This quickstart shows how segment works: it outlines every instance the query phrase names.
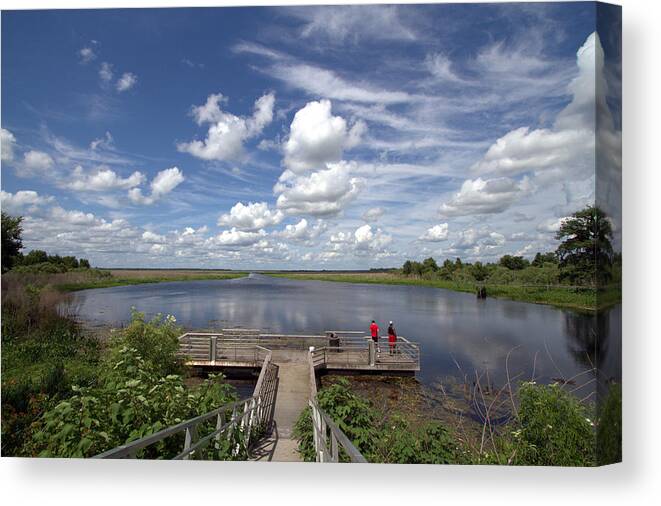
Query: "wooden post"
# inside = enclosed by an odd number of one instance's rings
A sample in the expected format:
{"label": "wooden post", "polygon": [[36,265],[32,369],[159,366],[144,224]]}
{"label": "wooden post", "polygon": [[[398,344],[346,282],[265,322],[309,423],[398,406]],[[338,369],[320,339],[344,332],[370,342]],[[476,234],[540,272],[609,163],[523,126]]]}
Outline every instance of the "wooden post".
{"label": "wooden post", "polygon": [[[184,451],[191,447],[193,443],[197,440],[197,427],[196,425],[186,428],[185,434]],[[183,459],[188,460],[190,459],[190,454],[183,457]]]}
{"label": "wooden post", "polygon": [[215,336],[211,336],[210,339],[210,361],[211,365],[215,365],[217,352],[217,337]]}

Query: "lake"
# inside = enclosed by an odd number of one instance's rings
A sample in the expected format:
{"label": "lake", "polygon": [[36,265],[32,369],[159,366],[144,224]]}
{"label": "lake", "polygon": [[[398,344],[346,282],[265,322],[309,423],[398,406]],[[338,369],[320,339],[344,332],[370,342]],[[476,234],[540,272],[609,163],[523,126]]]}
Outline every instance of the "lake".
{"label": "lake", "polygon": [[[599,368],[599,383],[621,379],[621,305],[593,316],[548,306],[491,298],[479,301],[474,295],[429,287],[363,284],[294,280],[252,274],[244,279],[171,282],[88,290],[75,293],[74,306],[80,319],[95,325],[122,325],[129,321],[131,306],[150,316],[159,313],[175,315],[179,324],[188,329],[208,329],[234,327],[257,328],[276,333],[322,333],[326,330],[366,330],[373,318],[385,333],[389,320],[393,320],[398,334],[421,345],[421,371],[416,375],[423,383],[430,384],[453,377],[463,381],[463,375],[474,378],[475,371],[488,372],[491,381],[502,385],[506,380],[506,356],[512,350],[508,363],[510,376],[529,380],[534,372],[536,381],[546,383],[556,378],[571,378],[595,366]],[[595,375],[591,372],[574,378],[580,395],[594,389]]]}

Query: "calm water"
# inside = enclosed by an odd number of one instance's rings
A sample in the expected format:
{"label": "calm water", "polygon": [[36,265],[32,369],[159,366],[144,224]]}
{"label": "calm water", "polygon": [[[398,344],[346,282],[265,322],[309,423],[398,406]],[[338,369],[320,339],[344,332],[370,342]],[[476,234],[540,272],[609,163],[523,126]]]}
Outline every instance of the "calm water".
{"label": "calm water", "polygon": [[[547,306],[496,299],[477,300],[474,295],[418,286],[385,286],[290,280],[253,274],[249,278],[215,281],[194,281],[139,285],[82,291],[76,294],[78,316],[90,323],[119,325],[128,321],[132,305],[149,316],[159,312],[175,315],[179,324],[189,329],[202,329],[241,326],[282,333],[315,333],[327,330],[364,330],[374,318],[385,332],[389,320],[393,320],[399,334],[421,344],[421,371],[417,377],[427,384],[453,376],[473,375],[476,370],[489,371],[490,380],[500,383],[505,382],[505,359],[510,350],[509,368],[511,377],[520,373],[525,380],[531,377],[534,365],[537,381],[548,382],[557,377],[570,378],[594,366],[600,367],[600,382],[621,378],[621,306],[614,307],[597,318]],[[585,374],[576,379],[578,385],[588,382],[594,387],[594,374]]]}

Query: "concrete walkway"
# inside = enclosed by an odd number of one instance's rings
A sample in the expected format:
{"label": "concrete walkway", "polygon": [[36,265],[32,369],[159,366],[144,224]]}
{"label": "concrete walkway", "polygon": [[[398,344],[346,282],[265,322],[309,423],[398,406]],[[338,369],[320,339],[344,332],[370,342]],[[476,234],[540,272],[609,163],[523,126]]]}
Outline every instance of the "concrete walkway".
{"label": "concrete walkway", "polygon": [[254,460],[268,460],[282,462],[291,462],[302,461],[297,451],[297,442],[293,437],[294,426],[300,414],[308,404],[309,392],[309,370],[306,351],[285,350],[281,351],[273,351],[273,362],[279,366],[279,380],[274,414],[275,426],[274,433],[268,438],[264,440],[262,445],[254,452],[256,456]]}

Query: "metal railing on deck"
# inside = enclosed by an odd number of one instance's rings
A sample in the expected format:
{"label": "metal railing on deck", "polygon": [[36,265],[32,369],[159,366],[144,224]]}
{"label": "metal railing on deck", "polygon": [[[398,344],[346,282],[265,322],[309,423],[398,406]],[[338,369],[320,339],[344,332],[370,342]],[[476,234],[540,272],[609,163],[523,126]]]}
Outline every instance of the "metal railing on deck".
{"label": "metal railing on deck", "polygon": [[359,451],[326,413],[319,406],[316,398],[310,399],[309,404],[311,408],[311,415],[313,427],[313,437],[317,462],[340,462],[341,450],[345,453],[350,461],[356,463],[368,463]]}
{"label": "metal railing on deck", "polygon": [[[317,391],[315,367],[315,349],[311,348],[308,353],[309,376],[310,392],[309,403],[313,428],[313,439],[317,462],[339,462],[341,457],[341,451],[345,454],[351,462],[360,463],[366,463],[367,461],[358,450],[341,430],[323,410],[319,405],[317,399]],[[316,353],[317,357],[320,355]]]}
{"label": "metal railing on deck", "polygon": [[187,357],[193,365],[255,365],[263,359],[263,344],[274,350],[284,349],[299,349],[314,345],[316,350],[314,356],[317,366],[324,365],[329,368],[370,369],[416,371],[420,369],[420,352],[418,344],[414,343],[403,337],[398,337],[395,343],[390,343],[387,337],[382,337],[376,345],[364,332],[348,331],[327,331],[325,336],[313,335],[256,334],[254,330],[239,334],[232,330],[227,330],[220,333],[186,333],[180,337],[180,354]]}
{"label": "metal railing on deck", "polygon": [[338,367],[345,366],[349,367],[358,365],[379,366],[385,366],[389,365],[395,367],[400,366],[406,369],[419,369],[420,357],[419,344],[413,343],[402,337],[398,337],[395,343],[388,342],[387,338],[381,338],[377,344],[369,338],[356,339],[352,338],[329,339],[329,345],[314,348],[312,354],[315,367],[321,365]]}
{"label": "metal railing on deck", "polygon": [[[278,379],[278,365],[271,363],[271,352],[262,348],[261,352],[266,351],[259,377],[252,396],[247,399],[222,406],[209,412],[167,428],[155,433],[99,454],[94,458],[136,458],[140,451],[173,437],[184,435],[182,450],[172,459],[198,459],[207,457],[209,444],[220,443],[222,438],[231,441],[231,454],[236,456],[242,447],[248,451],[253,443],[271,426],[273,419]],[[215,427],[202,436],[201,431],[215,421]]]}

